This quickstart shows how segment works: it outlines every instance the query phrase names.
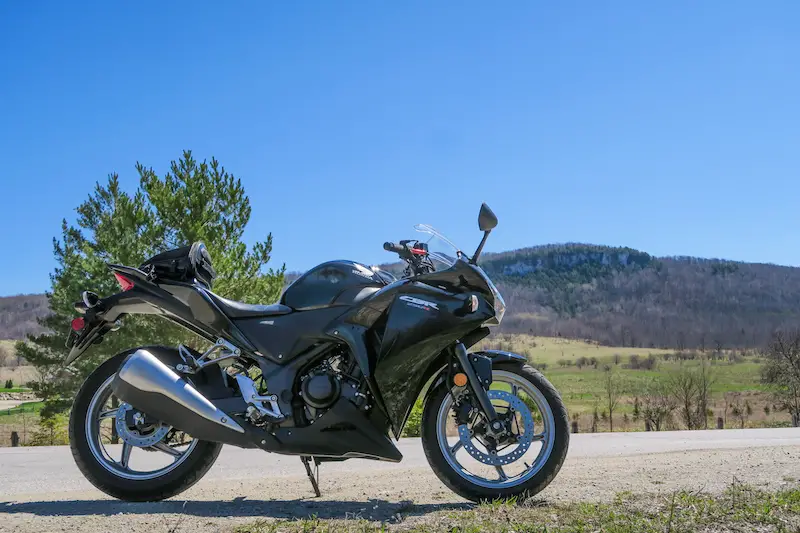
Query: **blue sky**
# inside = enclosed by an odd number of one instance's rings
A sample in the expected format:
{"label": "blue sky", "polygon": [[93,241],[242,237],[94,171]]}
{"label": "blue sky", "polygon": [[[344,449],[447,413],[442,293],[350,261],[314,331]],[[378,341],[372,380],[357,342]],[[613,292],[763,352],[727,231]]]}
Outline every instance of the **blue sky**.
{"label": "blue sky", "polygon": [[117,171],[127,189],[136,189],[136,161],[162,171],[187,147],[199,158],[216,157],[246,185],[254,211],[246,236],[250,241],[274,233],[274,263],[301,270],[328,259],[344,257],[371,263],[388,260],[382,242],[412,236],[412,223],[433,224],[467,250],[479,242],[476,219],[480,202],[487,201],[501,220],[486,249],[497,251],[544,243],[574,241],[630,246],[658,255],[679,254],[800,265],[800,201],[800,3],[793,1],[619,2],[231,2],[2,2],[0,9],[0,151],[3,207],[0,211],[0,295],[44,291],[53,267],[51,239],[97,181]]}

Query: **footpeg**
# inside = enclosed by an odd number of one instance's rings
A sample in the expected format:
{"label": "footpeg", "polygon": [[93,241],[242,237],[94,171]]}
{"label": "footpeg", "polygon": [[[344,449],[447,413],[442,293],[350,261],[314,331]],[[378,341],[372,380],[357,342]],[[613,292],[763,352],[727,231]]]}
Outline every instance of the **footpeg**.
{"label": "footpeg", "polygon": [[[318,483],[319,479],[319,467],[320,461],[316,457],[310,456],[300,456],[306,470],[307,475],[312,485],[316,498],[321,496]],[[311,463],[314,462],[314,469],[312,472]]]}

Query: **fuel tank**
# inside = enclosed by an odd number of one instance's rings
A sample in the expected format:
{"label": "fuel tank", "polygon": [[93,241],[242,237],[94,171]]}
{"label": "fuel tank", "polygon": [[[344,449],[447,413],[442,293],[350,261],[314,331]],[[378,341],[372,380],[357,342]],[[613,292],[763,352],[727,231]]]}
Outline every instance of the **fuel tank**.
{"label": "fuel tank", "polygon": [[343,305],[352,305],[372,295],[387,283],[387,279],[363,264],[346,260],[337,260],[320,264],[304,274],[290,285],[281,296],[280,303],[297,310],[304,310]]}

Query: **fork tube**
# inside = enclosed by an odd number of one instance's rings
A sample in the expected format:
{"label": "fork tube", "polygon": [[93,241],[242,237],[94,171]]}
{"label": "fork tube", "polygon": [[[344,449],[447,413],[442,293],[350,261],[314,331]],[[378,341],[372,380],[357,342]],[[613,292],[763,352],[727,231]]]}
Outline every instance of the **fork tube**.
{"label": "fork tube", "polygon": [[472,365],[469,360],[467,351],[463,343],[459,342],[455,346],[455,352],[459,363],[466,376],[474,394],[481,408],[489,421],[492,422],[498,418],[495,410]]}

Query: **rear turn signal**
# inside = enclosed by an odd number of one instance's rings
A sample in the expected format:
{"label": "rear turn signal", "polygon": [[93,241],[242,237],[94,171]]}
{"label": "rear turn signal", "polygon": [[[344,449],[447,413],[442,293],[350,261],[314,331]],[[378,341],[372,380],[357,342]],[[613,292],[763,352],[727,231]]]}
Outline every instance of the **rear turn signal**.
{"label": "rear turn signal", "polygon": [[71,322],[71,328],[75,331],[77,332],[83,329],[85,325],[85,320],[81,317],[77,317],[79,318],[74,318]]}
{"label": "rear turn signal", "polygon": [[134,283],[130,279],[119,273],[113,272],[114,276],[118,282],[123,292],[130,290],[134,287]]}

